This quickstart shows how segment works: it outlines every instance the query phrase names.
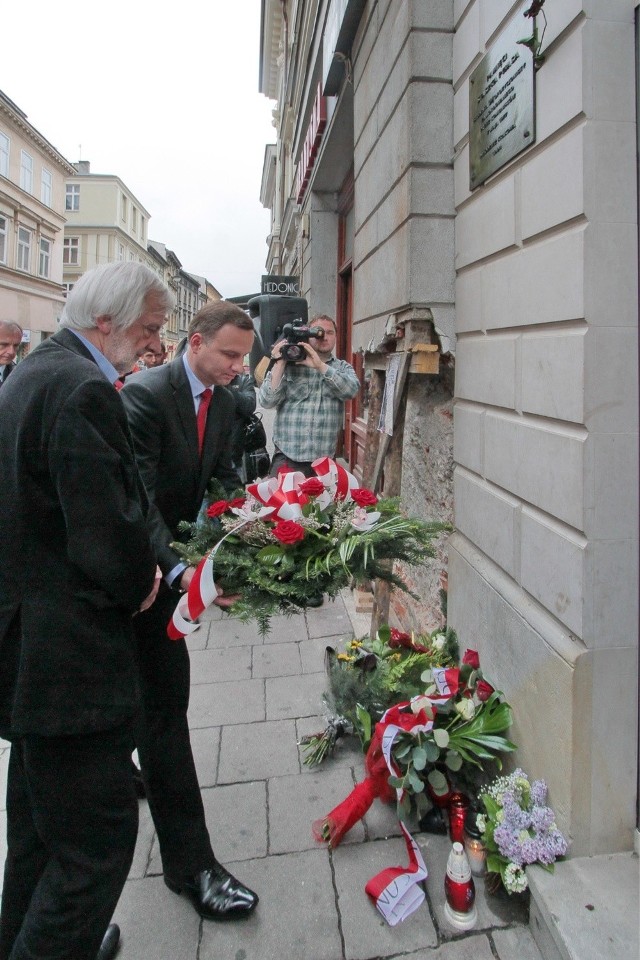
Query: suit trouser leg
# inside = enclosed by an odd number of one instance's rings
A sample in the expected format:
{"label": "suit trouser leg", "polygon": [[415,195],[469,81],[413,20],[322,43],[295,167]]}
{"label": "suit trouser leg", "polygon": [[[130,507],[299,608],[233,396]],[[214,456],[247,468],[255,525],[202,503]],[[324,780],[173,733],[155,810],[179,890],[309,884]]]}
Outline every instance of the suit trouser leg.
{"label": "suit trouser leg", "polygon": [[183,879],[211,866],[214,859],[192,752],[187,715],[189,700],[190,674],[189,656],[185,641],[173,641],[167,637],[166,628],[177,602],[177,595],[162,585],[157,600],[149,610],[135,617],[134,622],[138,648],[143,708],[136,722],[135,737],[148,801],[158,837],[164,873],[173,879]]}
{"label": "suit trouser leg", "polygon": [[132,737],[129,724],[114,730],[82,736],[56,737],[27,737],[13,744],[7,795],[8,851],[2,911],[2,960],[94,960],[125,883],[134,853],[138,822],[138,807],[130,772]]}

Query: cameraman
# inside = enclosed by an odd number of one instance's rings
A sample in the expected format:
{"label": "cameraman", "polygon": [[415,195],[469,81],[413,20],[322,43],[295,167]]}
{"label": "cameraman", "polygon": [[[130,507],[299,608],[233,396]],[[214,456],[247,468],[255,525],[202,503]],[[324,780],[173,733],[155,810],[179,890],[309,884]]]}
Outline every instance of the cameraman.
{"label": "cameraman", "polygon": [[284,466],[302,472],[308,477],[315,475],[311,467],[312,461],[325,456],[334,458],[339,432],[343,425],[344,403],[356,395],[360,384],[352,365],[333,356],[336,339],[336,325],[333,319],[325,315],[317,315],[310,321],[309,328],[320,328],[323,332],[322,338],[314,337],[298,341],[307,356],[298,362],[287,361],[281,357],[282,347],[289,342],[285,338],[277,342],[271,350],[271,359],[275,362],[265,377],[258,396],[259,404],[266,409],[277,408],[273,431],[274,451],[269,474],[276,477],[279,469]]}

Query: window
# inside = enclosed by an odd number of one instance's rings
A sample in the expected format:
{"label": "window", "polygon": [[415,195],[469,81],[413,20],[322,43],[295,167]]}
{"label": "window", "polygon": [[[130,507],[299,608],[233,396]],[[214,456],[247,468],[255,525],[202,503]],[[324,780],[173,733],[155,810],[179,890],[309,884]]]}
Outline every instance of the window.
{"label": "window", "polygon": [[132,205],[132,232],[135,233],[137,232],[137,208]]}
{"label": "window", "polygon": [[5,217],[0,217],[0,263],[6,263],[7,251],[7,221]]}
{"label": "window", "polygon": [[45,168],[42,169],[41,184],[41,200],[46,206],[51,207],[52,203],[52,175],[50,171]]}
{"label": "window", "polygon": [[50,266],[51,243],[48,239],[42,238],[40,239],[39,262],[39,276],[45,278],[49,278]]}
{"label": "window", "polygon": [[31,232],[23,227],[19,227],[17,237],[17,269],[25,271],[29,271],[30,267],[31,237]]}
{"label": "window", "polygon": [[23,190],[29,193],[33,193],[33,159],[26,151],[22,150],[21,155],[20,185]]}
{"label": "window", "polygon": [[9,150],[10,142],[8,137],[4,133],[0,133],[0,176],[8,177],[9,165]]}
{"label": "window", "polygon": [[73,289],[75,283],[65,282],[63,284],[65,298],[66,298],[69,292]]}
{"label": "window", "polygon": [[120,261],[124,261],[125,259],[125,251],[123,243],[119,243],[118,246],[118,260]]}
{"label": "window", "polygon": [[126,223],[127,219],[127,199],[124,193],[121,197],[121,217],[122,221]]}
{"label": "window", "polygon": [[66,183],[65,211],[79,211],[80,184],[72,184]]}
{"label": "window", "polygon": [[144,216],[141,215],[140,230],[140,237],[143,242],[145,239],[145,220]]}
{"label": "window", "polygon": [[79,261],[79,238],[65,238],[63,245],[63,264],[70,265],[78,265]]}

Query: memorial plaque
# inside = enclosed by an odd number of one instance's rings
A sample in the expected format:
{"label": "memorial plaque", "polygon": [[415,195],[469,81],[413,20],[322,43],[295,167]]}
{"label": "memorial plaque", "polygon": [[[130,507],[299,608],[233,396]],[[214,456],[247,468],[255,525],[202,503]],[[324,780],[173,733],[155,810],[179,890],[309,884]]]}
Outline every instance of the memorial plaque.
{"label": "memorial plaque", "polygon": [[470,188],[474,189],[524,149],[535,142],[534,76],[533,57],[529,49],[518,42],[532,33],[533,23],[518,14],[510,25],[499,36],[470,77]]}

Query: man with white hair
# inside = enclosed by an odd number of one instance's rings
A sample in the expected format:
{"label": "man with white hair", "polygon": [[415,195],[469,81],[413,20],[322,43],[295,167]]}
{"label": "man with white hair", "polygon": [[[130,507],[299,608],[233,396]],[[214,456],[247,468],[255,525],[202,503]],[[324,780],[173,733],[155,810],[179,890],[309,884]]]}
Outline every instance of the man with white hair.
{"label": "man with white hair", "polygon": [[0,511],[12,524],[0,543],[0,735],[11,742],[7,789],[7,852],[0,919],[0,960],[32,960],[36,957],[60,960],[105,960],[117,950],[118,930],[109,923],[128,874],[137,836],[138,806],[131,774],[132,723],[138,707],[138,677],[132,617],[153,604],[160,580],[149,530],[148,499],[139,476],[124,408],[115,387],[145,349],[160,349],[160,333],[174,298],[153,272],[140,263],[114,263],[86,272],[70,293],[61,318],[62,329],[38,346],[20,363],[0,392]]}
{"label": "man with white hair", "polygon": [[13,371],[16,365],[15,361],[22,339],[23,331],[19,324],[12,321],[0,320],[0,386],[2,386],[8,377]]}

